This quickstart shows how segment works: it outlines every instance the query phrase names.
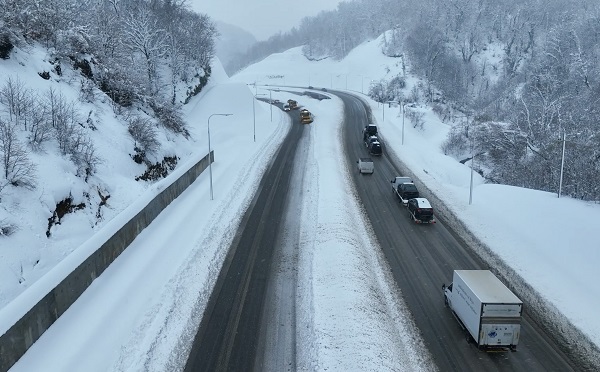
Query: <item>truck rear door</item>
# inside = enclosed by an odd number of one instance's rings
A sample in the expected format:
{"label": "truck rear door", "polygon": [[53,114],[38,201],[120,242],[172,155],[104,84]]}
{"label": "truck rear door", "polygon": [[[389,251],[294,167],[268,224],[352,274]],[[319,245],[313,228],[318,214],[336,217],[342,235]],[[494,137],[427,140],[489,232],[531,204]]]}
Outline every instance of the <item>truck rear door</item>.
{"label": "truck rear door", "polygon": [[[496,346],[501,347],[506,347],[511,346],[516,347],[519,341],[520,331],[520,324],[512,324],[503,320],[499,322],[498,320],[487,319],[483,318],[480,331],[480,339],[479,344],[482,346],[488,346],[492,347]],[[491,320],[493,323],[487,323]]]}

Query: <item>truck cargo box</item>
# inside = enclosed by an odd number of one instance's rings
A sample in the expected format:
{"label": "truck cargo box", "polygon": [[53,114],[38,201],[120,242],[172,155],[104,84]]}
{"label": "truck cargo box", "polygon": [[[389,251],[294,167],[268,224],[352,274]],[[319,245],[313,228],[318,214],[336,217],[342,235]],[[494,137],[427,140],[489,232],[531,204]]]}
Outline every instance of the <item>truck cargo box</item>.
{"label": "truck cargo box", "polygon": [[480,348],[509,347],[515,351],[520,335],[520,321],[522,313],[522,301],[515,295],[492,273],[488,270],[454,270],[452,284],[447,287],[443,286],[446,303],[452,310],[476,342]]}

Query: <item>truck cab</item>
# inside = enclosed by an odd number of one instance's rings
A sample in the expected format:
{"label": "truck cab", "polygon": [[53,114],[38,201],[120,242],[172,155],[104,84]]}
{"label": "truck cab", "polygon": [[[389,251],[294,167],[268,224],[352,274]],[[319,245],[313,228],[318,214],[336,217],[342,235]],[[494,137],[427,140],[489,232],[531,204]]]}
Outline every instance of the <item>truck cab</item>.
{"label": "truck cab", "polygon": [[402,176],[398,176],[391,180],[392,186],[394,189],[400,184],[405,183],[413,183],[413,181],[410,177]]}
{"label": "truck cab", "polygon": [[296,101],[292,99],[288,99],[288,101],[287,102],[291,110],[299,108],[298,107],[297,101]]}
{"label": "truck cab", "polygon": [[376,125],[372,124],[367,124],[363,130],[363,140],[365,140],[365,141],[371,136],[377,136],[378,134],[378,130]]}

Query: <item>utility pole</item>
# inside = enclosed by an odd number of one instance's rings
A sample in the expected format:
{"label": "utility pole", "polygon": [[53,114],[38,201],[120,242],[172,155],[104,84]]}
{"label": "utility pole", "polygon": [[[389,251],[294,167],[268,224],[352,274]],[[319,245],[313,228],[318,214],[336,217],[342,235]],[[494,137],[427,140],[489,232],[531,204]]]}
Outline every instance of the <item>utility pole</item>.
{"label": "utility pole", "polygon": [[559,187],[558,198],[562,197],[561,196],[563,179],[564,161],[565,153],[566,135],[566,131],[563,131],[563,139],[562,154],[561,163],[560,176]]}

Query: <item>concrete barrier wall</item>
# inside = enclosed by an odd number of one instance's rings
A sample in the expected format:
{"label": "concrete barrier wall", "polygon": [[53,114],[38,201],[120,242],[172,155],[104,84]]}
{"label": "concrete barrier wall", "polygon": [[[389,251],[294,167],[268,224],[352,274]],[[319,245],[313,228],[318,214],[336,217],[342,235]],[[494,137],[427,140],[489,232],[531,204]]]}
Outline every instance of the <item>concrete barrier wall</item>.
{"label": "concrete barrier wall", "polygon": [[[209,155],[206,156],[159,194],[145,207],[62,281],[45,296],[4,334],[0,338],[0,372],[7,372],[41,336],[79,297],[90,285],[129,245],[137,236],[143,230],[175,199],[190,185],[194,182],[197,178],[209,165]],[[210,152],[210,161],[214,162],[214,153]]]}

